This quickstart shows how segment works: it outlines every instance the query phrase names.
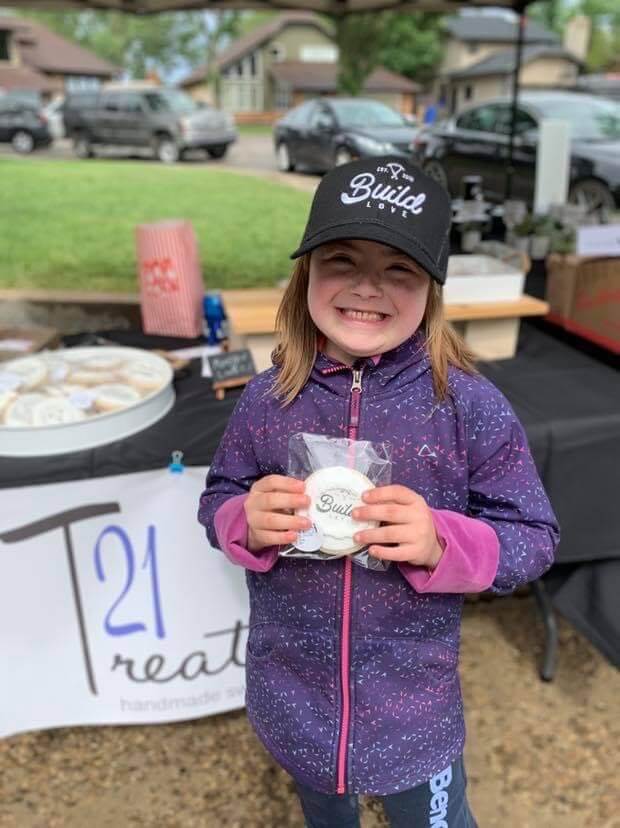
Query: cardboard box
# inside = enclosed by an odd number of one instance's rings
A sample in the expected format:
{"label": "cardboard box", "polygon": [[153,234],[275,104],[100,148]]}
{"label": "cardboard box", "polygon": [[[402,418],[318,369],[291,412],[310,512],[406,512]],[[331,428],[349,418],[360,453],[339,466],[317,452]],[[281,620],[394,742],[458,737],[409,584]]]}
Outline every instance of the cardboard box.
{"label": "cardboard box", "polygon": [[523,271],[511,264],[488,255],[468,254],[470,255],[451,255],[448,262],[447,279],[443,292],[445,304],[465,304],[497,302],[518,300],[522,296],[525,276]]}
{"label": "cardboard box", "polygon": [[620,258],[587,258],[574,255],[564,256],[553,254],[547,258],[547,279],[546,298],[550,305],[549,319],[569,330],[615,353],[620,353]]}
{"label": "cardboard box", "polygon": [[27,327],[0,327],[0,360],[10,360],[36,352],[46,348],[56,347],[60,338],[59,331],[54,328],[38,326],[29,326]]}

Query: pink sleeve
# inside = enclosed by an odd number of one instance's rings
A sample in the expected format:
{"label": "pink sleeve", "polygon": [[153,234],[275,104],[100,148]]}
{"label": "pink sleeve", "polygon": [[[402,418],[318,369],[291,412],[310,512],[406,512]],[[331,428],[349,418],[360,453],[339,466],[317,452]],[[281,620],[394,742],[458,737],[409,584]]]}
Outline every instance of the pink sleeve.
{"label": "pink sleeve", "polygon": [[499,540],[493,529],[485,522],[452,511],[431,509],[437,534],[444,551],[436,568],[430,573],[426,568],[404,563],[398,565],[401,572],[410,585],[418,592],[471,593],[484,591],[493,583],[499,563]]}
{"label": "pink sleeve", "polygon": [[241,494],[227,499],[217,510],[214,517],[214,526],[220,548],[232,562],[253,571],[260,572],[266,572],[274,566],[278,557],[278,547],[267,547],[255,553],[247,550],[247,542],[248,530],[244,507],[247,494]]}

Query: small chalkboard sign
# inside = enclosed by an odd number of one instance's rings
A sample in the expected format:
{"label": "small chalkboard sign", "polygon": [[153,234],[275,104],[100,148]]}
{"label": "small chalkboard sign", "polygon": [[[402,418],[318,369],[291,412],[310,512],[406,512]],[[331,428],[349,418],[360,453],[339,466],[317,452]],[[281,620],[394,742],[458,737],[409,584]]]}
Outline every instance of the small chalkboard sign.
{"label": "small chalkboard sign", "polygon": [[207,358],[212,375],[213,386],[217,399],[224,399],[225,389],[244,385],[257,373],[251,353],[248,349],[242,349],[209,356]]}

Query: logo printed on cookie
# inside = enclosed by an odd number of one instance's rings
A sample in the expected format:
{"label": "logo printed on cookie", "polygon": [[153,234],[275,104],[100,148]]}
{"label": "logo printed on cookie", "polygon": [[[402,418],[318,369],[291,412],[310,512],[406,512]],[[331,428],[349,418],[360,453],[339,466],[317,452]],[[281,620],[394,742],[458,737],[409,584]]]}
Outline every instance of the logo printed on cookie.
{"label": "logo printed on cookie", "polygon": [[353,535],[358,531],[378,526],[377,521],[360,521],[352,519],[352,512],[355,507],[362,505],[362,493],[374,487],[373,483],[363,474],[354,469],[341,466],[323,467],[312,474],[305,480],[306,494],[312,499],[308,509],[298,510],[298,514],[309,517],[321,538],[320,550],[333,555],[351,554],[363,546],[354,542]]}
{"label": "logo printed on cookie", "polygon": [[316,505],[317,512],[325,513],[332,512],[337,520],[340,515],[342,519],[350,517],[355,504],[358,502],[358,495],[354,492],[348,489],[342,488],[336,488],[321,495]]}
{"label": "logo printed on cookie", "polygon": [[[382,210],[387,208],[393,214],[400,210],[402,217],[407,217],[408,213],[416,215],[421,213],[426,199],[426,193],[413,194],[410,184],[414,183],[414,177],[406,173],[402,165],[392,162],[384,166],[378,166],[375,171],[382,174],[383,180],[377,183],[377,176],[370,172],[359,173],[353,177],[349,183],[350,192],[341,192],[340,201],[347,206],[365,201],[368,208],[378,207]],[[395,185],[390,182],[400,182],[402,178],[406,183],[399,183]],[[387,184],[384,174],[388,174]]]}

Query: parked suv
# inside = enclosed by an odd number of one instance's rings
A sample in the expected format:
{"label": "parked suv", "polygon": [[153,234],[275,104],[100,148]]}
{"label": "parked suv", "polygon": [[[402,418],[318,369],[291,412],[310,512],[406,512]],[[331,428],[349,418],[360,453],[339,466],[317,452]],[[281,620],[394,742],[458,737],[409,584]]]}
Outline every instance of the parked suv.
{"label": "parked suv", "polygon": [[49,131],[46,119],[33,103],[29,101],[7,95],[0,98],[0,142],[10,142],[15,151],[22,154],[31,153],[36,147],[50,144],[52,137]]}
{"label": "parked suv", "polygon": [[159,160],[170,164],[180,159],[185,151],[191,149],[205,149],[212,158],[222,158],[238,136],[232,116],[214,108],[198,104],[186,94],[178,90],[155,87],[144,89],[106,89],[93,93],[78,93],[68,95],[63,108],[63,117],[66,134],[73,140],[75,153],[82,158],[92,157],[97,146],[112,146],[136,149],[150,148]]}

